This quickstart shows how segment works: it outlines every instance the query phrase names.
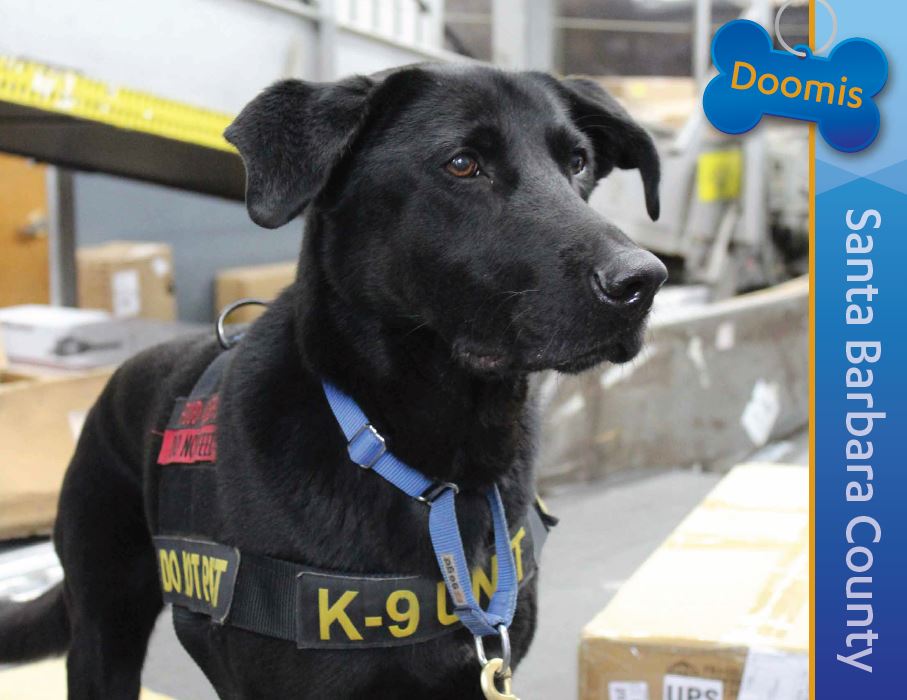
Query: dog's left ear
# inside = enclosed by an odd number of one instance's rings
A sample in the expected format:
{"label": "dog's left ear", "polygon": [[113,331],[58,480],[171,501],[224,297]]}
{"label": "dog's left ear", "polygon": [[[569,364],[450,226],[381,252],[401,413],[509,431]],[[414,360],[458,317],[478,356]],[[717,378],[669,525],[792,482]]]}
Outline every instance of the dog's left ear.
{"label": "dog's left ear", "polygon": [[246,106],[225,132],[225,138],[239,150],[246,168],[246,202],[249,215],[255,223],[267,228],[277,228],[301,213],[326,184],[332,172],[365,121],[369,93],[374,83],[366,77],[357,77],[334,83],[315,83],[292,80],[281,81],[268,88]]}
{"label": "dog's left ear", "polygon": [[660,160],[651,136],[626,111],[616,100],[593,81],[580,78],[566,78],[555,82],[567,102],[576,125],[587,134],[594,144],[595,155],[595,180],[605,177],[615,166],[622,169],[639,169],[643,183],[647,210],[652,220],[657,220],[660,212],[659,188],[660,178]]}

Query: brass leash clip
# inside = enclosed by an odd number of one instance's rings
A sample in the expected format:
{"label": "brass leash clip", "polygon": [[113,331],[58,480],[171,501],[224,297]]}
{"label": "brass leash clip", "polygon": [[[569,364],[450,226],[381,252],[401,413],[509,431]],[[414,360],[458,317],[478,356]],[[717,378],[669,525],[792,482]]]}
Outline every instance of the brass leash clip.
{"label": "brass leash clip", "polygon": [[[481,688],[486,700],[520,700],[513,694],[512,687],[512,674],[510,669],[503,670],[503,660],[499,658],[492,658],[482,667],[480,679]],[[496,684],[496,679],[500,681],[503,691],[499,690]]]}

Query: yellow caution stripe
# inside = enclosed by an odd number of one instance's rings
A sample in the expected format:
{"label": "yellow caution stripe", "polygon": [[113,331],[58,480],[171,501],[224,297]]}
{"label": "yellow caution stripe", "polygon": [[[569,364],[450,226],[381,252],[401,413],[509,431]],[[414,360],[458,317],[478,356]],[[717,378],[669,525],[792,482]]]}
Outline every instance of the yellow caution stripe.
{"label": "yellow caution stripe", "polygon": [[214,149],[231,152],[235,150],[223,137],[223,132],[233,119],[232,115],[212,111],[157,97],[148,93],[110,85],[101,81],[90,79],[72,70],[53,68],[38,63],[0,56],[0,101],[102,123],[122,129],[136,131]]}

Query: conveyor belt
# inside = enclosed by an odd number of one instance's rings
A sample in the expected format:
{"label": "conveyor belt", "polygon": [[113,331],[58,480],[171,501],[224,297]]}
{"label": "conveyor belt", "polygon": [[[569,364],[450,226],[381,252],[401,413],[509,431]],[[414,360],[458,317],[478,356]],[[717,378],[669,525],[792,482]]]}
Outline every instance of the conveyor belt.
{"label": "conveyor belt", "polygon": [[240,158],[221,135],[233,116],[195,107],[87,78],[73,71],[0,56],[0,150],[34,158],[73,169],[95,171],[158,183],[182,189],[239,200],[243,199],[244,175]]}

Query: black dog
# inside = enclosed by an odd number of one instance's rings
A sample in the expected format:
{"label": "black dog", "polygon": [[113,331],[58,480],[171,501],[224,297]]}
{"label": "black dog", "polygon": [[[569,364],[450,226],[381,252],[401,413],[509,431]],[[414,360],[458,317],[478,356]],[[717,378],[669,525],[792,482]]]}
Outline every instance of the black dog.
{"label": "black dog", "polygon": [[[289,80],[274,85],[248,105],[225,134],[242,155],[247,171],[247,205],[253,221],[274,228],[307,211],[298,278],[250,329],[233,353],[221,387],[216,492],[209,499],[215,539],[239,550],[337,572],[414,574],[441,580],[427,532],[428,509],[352,462],[320,382],[326,378],[357,400],[397,456],[428,476],[460,485],[457,507],[467,556],[475,563],[486,556],[492,521],[480,489],[497,483],[511,524],[523,519],[533,497],[533,412],[527,397],[527,374],[544,368],[576,373],[603,361],[626,362],[638,352],[651,299],[667,277],[665,267],[585,204],[596,182],[615,167],[640,169],[650,216],[658,216],[659,161],[651,139],[613,100],[592,82],[469,66],[419,66],[322,85]],[[63,486],[54,537],[66,580],[33,602],[5,608],[0,619],[0,660],[24,660],[67,651],[70,698],[136,698],[148,638],[163,603],[152,534],[158,531],[157,454],[175,400],[187,394],[220,349],[210,338],[157,346],[120,367],[89,415]],[[205,615],[174,608],[178,636],[223,698],[478,698],[479,671],[471,635],[464,627],[416,645],[351,650],[297,649],[294,643],[215,623]],[[522,586],[511,633],[514,663],[525,655],[535,629],[535,579]]]}

